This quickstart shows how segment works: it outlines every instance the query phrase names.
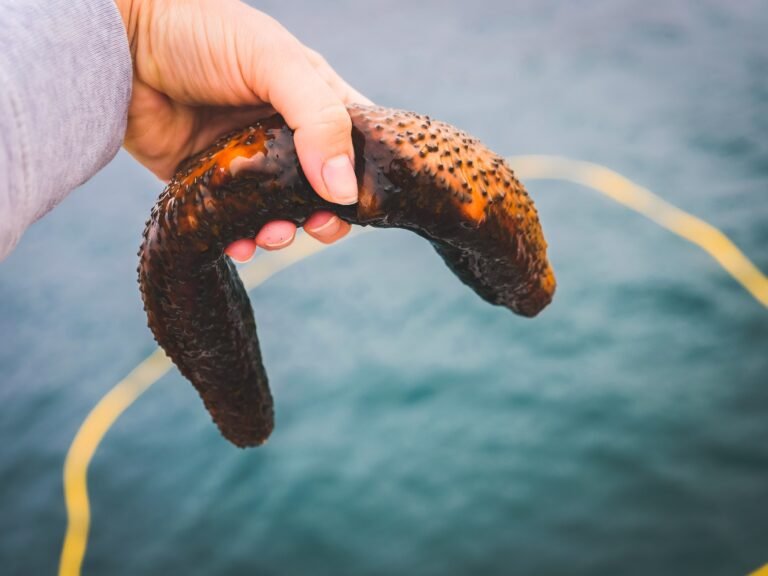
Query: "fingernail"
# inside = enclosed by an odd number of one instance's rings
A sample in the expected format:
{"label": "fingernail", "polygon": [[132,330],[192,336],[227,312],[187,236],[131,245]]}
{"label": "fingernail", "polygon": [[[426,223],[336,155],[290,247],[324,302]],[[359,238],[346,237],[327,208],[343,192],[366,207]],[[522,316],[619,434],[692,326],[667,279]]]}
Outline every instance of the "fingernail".
{"label": "fingernail", "polygon": [[316,234],[320,233],[326,230],[330,229],[335,225],[337,226],[339,222],[339,218],[334,215],[326,222],[318,227],[306,229],[308,230],[306,231]]}
{"label": "fingernail", "polygon": [[333,201],[340,204],[347,205],[356,203],[358,196],[357,181],[351,161],[347,155],[342,154],[326,161],[322,169],[322,175],[324,182]]}
{"label": "fingernail", "polygon": [[264,241],[264,246],[268,248],[279,248],[288,245],[294,239],[295,233],[286,238],[282,238],[268,241]]}
{"label": "fingernail", "polygon": [[239,264],[243,264],[249,262],[252,258],[252,256],[246,259],[240,259],[228,253],[227,254],[231,260]]}
{"label": "fingernail", "polygon": [[[235,262],[241,264],[250,261],[253,256],[253,249],[250,245],[249,241],[244,239],[233,242],[224,252]],[[240,254],[247,254],[247,256],[241,258]]]}

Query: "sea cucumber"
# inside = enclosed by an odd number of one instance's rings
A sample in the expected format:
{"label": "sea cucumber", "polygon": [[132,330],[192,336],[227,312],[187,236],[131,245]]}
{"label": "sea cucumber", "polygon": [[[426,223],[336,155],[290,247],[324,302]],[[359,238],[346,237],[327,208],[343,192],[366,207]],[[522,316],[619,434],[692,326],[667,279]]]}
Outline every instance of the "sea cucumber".
{"label": "sea cucumber", "polygon": [[536,210],[529,195],[503,160],[471,136],[447,124],[414,113],[378,107],[349,106],[360,202],[350,206],[331,205],[314,193],[301,170],[294,147],[293,133],[277,114],[220,139],[209,148],[185,161],[162,193],[148,220],[139,254],[139,281],[148,323],[158,343],[198,391],[223,436],[240,448],[264,443],[274,426],[273,403],[261,357],[251,305],[233,264],[222,252],[231,241],[254,236],[265,223],[274,219],[290,220],[300,226],[315,210],[329,210],[352,224],[409,229],[430,241],[454,273],[484,299],[524,316],[534,316],[551,301],[555,288],[555,278],[546,256],[546,246]]}

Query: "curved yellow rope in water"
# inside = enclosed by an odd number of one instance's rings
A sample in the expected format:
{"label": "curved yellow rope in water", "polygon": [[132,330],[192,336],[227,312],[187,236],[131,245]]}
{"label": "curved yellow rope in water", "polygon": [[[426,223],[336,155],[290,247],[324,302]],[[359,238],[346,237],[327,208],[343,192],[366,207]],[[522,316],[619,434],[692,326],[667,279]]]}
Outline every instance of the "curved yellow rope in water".
{"label": "curved yellow rope in water", "polygon": [[[110,428],[122,413],[151,386],[169,371],[173,365],[162,350],[158,348],[109,391],[90,412],[80,427],[67,453],[64,468],[64,493],[68,519],[67,529],[60,558],[59,576],[79,576],[86,549],[90,522],[90,510],[87,486],[87,475],[88,467],[99,445]],[[247,290],[251,290],[278,272],[328,247],[313,240],[308,235],[299,235],[290,250],[262,254],[254,263],[238,271]],[[358,235],[366,230],[357,229],[347,237]]]}
{"label": "curved yellow rope in water", "polygon": [[[635,184],[617,173],[599,165],[551,156],[519,156],[507,159],[521,180],[544,179],[566,180],[589,187],[638,212],[705,250],[759,302],[768,308],[768,278],[718,229],[670,204],[646,189]],[[67,454],[64,469],[64,489],[68,520],[67,530],[60,559],[59,576],[79,576],[86,549],[90,522],[90,512],[87,488],[87,469],[98,447],[108,430],[121,414],[152,385],[170,370],[172,364],[159,348],[143,361],[104,396],[88,415],[78,431]],[[277,272],[327,247],[304,235],[298,237],[292,249],[263,255],[252,264],[239,271],[244,284],[249,291]],[[757,572],[757,576],[767,576],[765,567]]]}
{"label": "curved yellow rope in water", "polygon": [[64,483],[65,501],[68,517],[68,525],[62,552],[59,571],[59,575],[79,575],[86,547],[90,520],[90,508],[87,487],[87,469],[100,442],[119,416],[145,391],[170,370],[172,364],[159,347],[106,394],[91,411],[79,429],[69,449],[64,466]]}
{"label": "curved yellow rope in water", "polygon": [[518,177],[524,181],[534,179],[553,179],[570,181],[593,189],[643,215],[701,248],[709,254],[763,306],[768,307],[768,279],[739,249],[724,233],[710,224],[674,206],[645,188],[634,183],[618,173],[600,165],[553,156],[526,155],[506,158]]}
{"label": "curved yellow rope in water", "polygon": [[765,565],[749,575],[750,576],[768,576],[768,564]]}

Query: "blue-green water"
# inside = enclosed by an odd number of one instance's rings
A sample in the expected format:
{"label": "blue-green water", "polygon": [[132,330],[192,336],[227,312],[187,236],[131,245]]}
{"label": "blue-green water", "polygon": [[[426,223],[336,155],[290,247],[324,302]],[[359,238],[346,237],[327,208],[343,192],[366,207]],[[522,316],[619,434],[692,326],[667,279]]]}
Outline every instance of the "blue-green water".
{"label": "blue-green water", "polygon": [[[174,370],[120,418],[99,449],[90,471],[93,523],[84,574],[577,574],[744,574],[768,562],[768,313],[700,250],[595,193],[562,183],[530,182],[529,187],[541,213],[560,285],[554,304],[533,322],[487,306],[455,280],[425,242],[404,232],[378,232],[343,243],[280,274],[252,294],[276,401],[278,425],[268,447],[243,452],[222,441],[192,388]],[[556,153],[606,164],[723,229],[764,271],[768,268],[768,6],[763,2],[541,2],[409,3],[313,2],[260,2],[370,97],[383,104],[422,111],[465,128],[502,153]],[[135,253],[144,219],[161,185],[122,155],[33,229],[0,270],[0,574],[51,574],[56,568],[65,525],[61,472],[65,451],[82,419],[101,396],[153,349],[135,282]]]}

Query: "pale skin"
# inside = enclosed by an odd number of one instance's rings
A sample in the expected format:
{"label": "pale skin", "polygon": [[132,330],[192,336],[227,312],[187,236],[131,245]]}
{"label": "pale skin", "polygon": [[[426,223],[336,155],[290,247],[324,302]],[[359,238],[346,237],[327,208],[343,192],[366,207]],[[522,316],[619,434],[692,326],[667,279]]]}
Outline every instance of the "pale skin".
{"label": "pale skin", "polygon": [[[357,201],[357,186],[353,170],[354,154],[351,138],[351,123],[345,103],[372,103],[342,80],[320,55],[303,45],[274,19],[236,0],[115,0],[128,32],[134,69],[133,87],[124,146],[136,159],[164,181],[170,178],[181,160],[211,144],[218,136],[277,110],[293,130],[297,153],[304,173],[315,191],[328,201],[347,205]],[[297,230],[291,222],[276,220],[265,225],[254,238],[239,239],[225,250],[234,259],[242,262],[251,258],[257,246],[271,251],[289,246]],[[305,231],[323,243],[335,242],[349,232],[350,225],[325,210],[312,215],[304,224]]]}

